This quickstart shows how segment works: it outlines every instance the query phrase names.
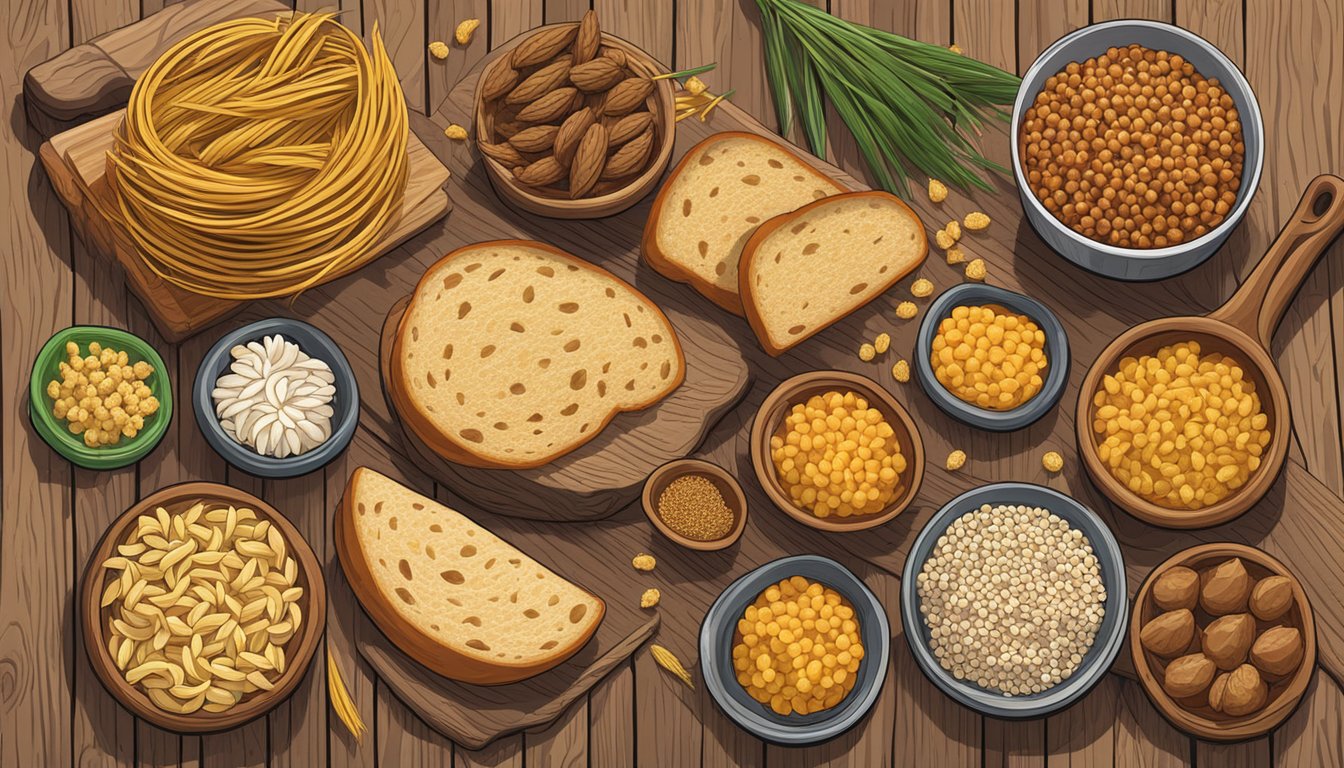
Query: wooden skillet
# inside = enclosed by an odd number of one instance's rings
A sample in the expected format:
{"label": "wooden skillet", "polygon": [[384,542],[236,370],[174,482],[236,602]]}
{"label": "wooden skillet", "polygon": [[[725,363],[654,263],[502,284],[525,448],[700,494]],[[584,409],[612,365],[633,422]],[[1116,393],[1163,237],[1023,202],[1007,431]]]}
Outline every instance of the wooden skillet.
{"label": "wooden skillet", "polygon": [[[1249,277],[1226,303],[1207,316],[1182,316],[1163,318],[1140,324],[1117,337],[1096,357],[1080,388],[1075,424],[1081,457],[1093,481],[1111,501],[1137,518],[1161,527],[1190,529],[1217,525],[1243,514],[1265,495],[1281,471],[1290,442],[1291,418],[1286,389],[1269,352],[1272,336],[1297,290],[1332,240],[1344,229],[1344,179],[1324,173],[1311,181],[1292,216]],[[1255,385],[1272,434],[1261,464],[1243,486],[1213,505],[1195,511],[1168,509],[1141,497],[1112,476],[1106,464],[1100,458],[1092,429],[1096,408],[1092,400],[1106,374],[1117,369],[1121,358],[1155,353],[1162,346],[1197,340],[1205,352],[1220,352],[1236,358]]]}

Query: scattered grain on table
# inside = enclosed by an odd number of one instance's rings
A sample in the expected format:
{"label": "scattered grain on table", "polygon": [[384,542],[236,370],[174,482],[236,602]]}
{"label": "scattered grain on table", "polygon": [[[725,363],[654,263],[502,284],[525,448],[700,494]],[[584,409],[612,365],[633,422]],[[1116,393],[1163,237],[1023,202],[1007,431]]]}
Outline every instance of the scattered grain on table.
{"label": "scattered grain on table", "polygon": [[652,571],[656,565],[656,561],[653,556],[645,553],[641,553],[632,558],[632,565],[636,570],[645,571]]}
{"label": "scattered grain on table", "polygon": [[944,183],[936,179],[930,178],[928,185],[928,196],[930,200],[935,203],[941,203],[947,198],[949,190]]}
{"label": "scattered grain on table", "polygon": [[642,593],[640,603],[641,608],[651,608],[657,606],[660,600],[660,591],[656,588],[649,588]]}
{"label": "scattered grain on table", "polygon": [[918,307],[913,302],[907,301],[903,301],[898,304],[895,311],[896,316],[900,319],[905,320],[914,318],[918,312]]}
{"label": "scattered grain on table", "polygon": [[945,466],[950,471],[954,471],[958,470],[964,466],[968,457],[964,451],[958,449],[950,452],[946,460]]}
{"label": "scattered grain on table", "polygon": [[980,258],[976,258],[967,263],[965,269],[965,275],[967,279],[978,282],[983,282],[987,276],[987,268],[984,260]]}
{"label": "scattered grain on table", "polygon": [[428,52],[437,60],[443,60],[448,57],[450,50],[444,42],[436,40],[428,44]]}
{"label": "scattered grain on table", "polygon": [[919,298],[925,298],[931,295],[934,291],[935,287],[931,280],[924,278],[915,280],[911,287],[911,292],[914,297]]}
{"label": "scattered grain on table", "polygon": [[891,338],[889,334],[884,332],[877,335],[873,343],[873,347],[877,354],[883,354],[887,352],[890,346]]}
{"label": "scattered grain on table", "polygon": [[892,372],[894,379],[898,382],[905,383],[910,380],[911,373],[908,361],[904,359],[900,359],[893,365]]}

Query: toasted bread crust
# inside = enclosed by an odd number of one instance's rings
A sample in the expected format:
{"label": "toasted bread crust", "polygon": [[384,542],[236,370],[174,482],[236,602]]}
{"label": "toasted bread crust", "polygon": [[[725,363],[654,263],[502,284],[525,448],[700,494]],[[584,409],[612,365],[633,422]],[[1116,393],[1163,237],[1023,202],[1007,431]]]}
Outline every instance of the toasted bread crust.
{"label": "toasted bread crust", "polygon": [[[575,450],[598,435],[619,413],[642,410],[663,399],[683,383],[685,376],[685,356],[674,327],[662,309],[632,285],[606,270],[546,243],[516,239],[483,242],[462,247],[446,255],[427,270],[421,278],[399,323],[389,362],[391,374],[387,390],[397,414],[403,422],[427,447],[448,461],[474,467],[510,469],[529,469],[545,465]],[[429,417],[417,407],[405,385],[406,377],[403,367],[403,347],[407,335],[407,319],[414,311],[431,274],[451,260],[468,257],[477,250],[506,247],[520,247],[543,251],[581,268],[601,274],[625,287],[636,296],[671,329],[671,340],[676,352],[677,370],[665,388],[651,397],[634,405],[612,410],[603,419],[598,427],[560,450],[537,459],[514,462],[501,461],[474,451],[437,428]]]}
{"label": "toasted bread crust", "polygon": [[711,135],[688,150],[662,185],[653,203],[641,240],[641,250],[646,261],[656,271],[671,280],[691,285],[694,289],[723,309],[738,316],[745,316],[743,301],[738,293],[724,289],[676,263],[659,247],[657,232],[673,183],[689,163],[712,144],[731,138],[753,140],[792,155],[818,179],[826,183],[842,194],[847,188],[815,168],[799,153],[780,143],[756,134],[737,131],[728,131]]}
{"label": "toasted bread crust", "polygon": [[[927,235],[918,215],[896,196],[879,190],[867,190],[818,199],[794,211],[774,217],[761,224],[753,233],[744,247],[739,268],[739,290],[743,299],[745,315],[764,350],[772,356],[779,356],[874,300],[920,266],[926,260],[928,249]],[[776,345],[772,342],[759,308],[756,303],[749,275],[761,247],[774,232],[819,207],[844,201],[872,197],[900,204],[917,224],[921,242],[921,253],[907,270],[893,272],[870,297],[857,302],[835,317],[813,329],[809,333],[782,347]]]}
{"label": "toasted bread crust", "polygon": [[364,549],[360,544],[355,524],[355,505],[361,479],[368,470],[358,466],[347,481],[334,523],[335,541],[339,559],[347,579],[359,602],[382,632],[400,649],[416,661],[439,675],[463,682],[482,685],[500,685],[524,680],[559,665],[583,647],[593,635],[605,615],[605,603],[595,595],[596,617],[587,630],[570,644],[557,649],[544,659],[524,664],[505,662],[485,663],[439,642],[402,617],[390,604],[386,595],[379,591]]}

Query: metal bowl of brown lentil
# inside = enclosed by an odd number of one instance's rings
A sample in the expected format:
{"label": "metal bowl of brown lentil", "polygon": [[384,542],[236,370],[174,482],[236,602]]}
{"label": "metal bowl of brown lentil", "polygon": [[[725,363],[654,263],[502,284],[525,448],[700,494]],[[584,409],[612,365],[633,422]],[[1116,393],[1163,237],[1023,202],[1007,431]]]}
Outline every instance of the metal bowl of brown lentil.
{"label": "metal bowl of brown lentil", "polygon": [[727,470],[715,464],[697,459],[678,459],[663,464],[648,476],[642,494],[642,505],[647,516],[656,529],[674,543],[693,550],[712,551],[724,549],[735,543],[744,531],[747,514],[747,502],[740,484]]}
{"label": "metal bowl of brown lentil", "polygon": [[[1262,175],[1264,132],[1257,100],[1248,82],[1232,62],[1211,43],[1177,26],[1144,20],[1120,20],[1086,27],[1063,37],[1046,49],[1024,75],[1013,109],[1014,142],[1013,171],[1026,217],[1041,238],[1065,259],[1106,277],[1135,281],[1163,279],[1191,269],[1214,253],[1243,218]],[[1168,69],[1176,56],[1193,67],[1175,104],[1166,104],[1161,94],[1145,95],[1149,71],[1140,65],[1124,67],[1108,58],[1099,73],[1120,78],[1111,91],[1087,77],[1086,66],[1134,45],[1165,54],[1162,67]],[[1044,132],[1034,148],[1028,146],[1028,132],[1061,111],[1073,115],[1076,136]],[[1214,82],[1231,99],[1231,107],[1214,122],[1206,94]],[[1130,108],[1125,114],[1100,114],[1092,125],[1084,115],[1114,96]],[[1171,175],[1177,154],[1199,158],[1184,179]],[[1051,80],[1062,73],[1081,82],[1055,82],[1057,100],[1042,95]],[[1221,139],[1228,139],[1228,155],[1207,151]],[[1159,105],[1150,125],[1143,117],[1153,102]],[[1128,177],[1122,164],[1144,159]],[[1115,194],[1106,197],[1103,183],[1120,185]],[[1069,216],[1064,206],[1078,214],[1077,204],[1090,206],[1082,215]],[[1132,85],[1141,90],[1130,102],[1124,99]],[[1187,115],[1182,107],[1188,93],[1193,110]],[[1171,119],[1178,106],[1186,123]],[[1054,106],[1038,105],[1038,98],[1047,98]],[[1161,132],[1174,125],[1179,136]],[[1105,200],[1088,198],[1098,189]],[[1239,174],[1230,173],[1240,157]]]}
{"label": "metal bowl of brown lentil", "polygon": [[[990,484],[959,495],[938,511],[919,533],[907,557],[901,581],[901,610],[906,639],[923,674],[951,698],[985,715],[1016,719],[1042,717],[1062,709],[1084,696],[1109,670],[1126,639],[1129,609],[1123,556],[1113,534],[1102,519],[1075,499],[1046,487],[1016,482]],[[942,665],[934,648],[931,625],[922,608],[920,581],[927,563],[947,546],[958,547],[950,530],[957,521],[987,505],[992,509],[1001,506],[1047,510],[1085,538],[1083,543],[1062,535],[1064,543],[1090,546],[1100,587],[1104,589],[1103,614],[1090,643],[1062,680],[1050,682],[1041,690],[1010,695],[997,688],[982,686],[970,679],[960,679]],[[969,544],[979,543],[979,550],[963,567],[966,574],[948,574],[950,585],[973,584],[979,579],[1021,579],[1021,564],[1033,562],[1017,556],[1014,540],[984,541],[982,537],[995,535],[996,529],[976,528]],[[1010,629],[1014,637],[1025,636],[1023,647],[1030,649],[1043,638],[1030,627],[1015,622],[1010,609],[1008,615],[984,618],[991,642],[1001,643],[996,634]],[[968,646],[953,645],[947,650],[963,656],[962,661],[971,668],[973,622],[951,640]],[[1079,620],[1051,617],[1046,620],[1060,622],[1049,639],[1070,642],[1069,633],[1078,631]],[[1048,591],[1059,586],[1049,581],[1032,585],[1048,593],[1051,605],[1068,602],[1064,595]],[[998,574],[986,567],[996,553],[1009,559],[1010,568]],[[977,609],[996,612],[1014,604],[1000,597]],[[972,589],[965,609],[975,614],[975,601],[986,602],[984,593]],[[1028,548],[1038,546],[1043,527],[1032,527],[1033,539],[1016,539],[1028,542]],[[990,668],[1002,663],[1022,664],[1022,658],[1001,662],[997,656]],[[1004,582],[995,582],[990,594],[1013,587],[999,587]],[[1008,679],[1024,684],[1031,682],[1025,675]],[[1042,550],[1047,566],[1053,554]]]}

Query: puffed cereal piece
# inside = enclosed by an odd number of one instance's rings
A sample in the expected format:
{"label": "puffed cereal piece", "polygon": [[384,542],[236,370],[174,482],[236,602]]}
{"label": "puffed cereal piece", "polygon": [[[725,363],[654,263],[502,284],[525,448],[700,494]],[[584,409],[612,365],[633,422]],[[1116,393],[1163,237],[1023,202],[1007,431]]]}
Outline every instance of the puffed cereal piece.
{"label": "puffed cereal piece", "polygon": [[453,124],[448,125],[444,132],[449,139],[456,140],[465,140],[468,136],[466,129],[461,125],[453,123]]}
{"label": "puffed cereal piece", "polygon": [[924,298],[930,296],[934,290],[934,284],[929,280],[925,278],[919,278],[911,285],[911,294],[917,298]]}
{"label": "puffed cereal piece", "polygon": [[651,588],[644,591],[641,596],[640,603],[640,608],[651,608],[657,606],[660,600],[660,591],[656,588]]}
{"label": "puffed cereal piece", "polygon": [[987,276],[987,268],[983,259],[977,258],[967,263],[965,269],[965,275],[967,279],[974,281],[981,282],[985,280]]}
{"label": "puffed cereal piece", "polygon": [[956,241],[946,230],[940,229],[935,234],[935,241],[938,247],[946,250],[950,249],[955,245]]}
{"label": "puffed cereal piece", "polygon": [[913,302],[907,301],[903,301],[898,304],[895,311],[896,316],[900,319],[907,320],[915,317],[918,312],[918,308]]}
{"label": "puffed cereal piece", "polygon": [[950,52],[961,55],[963,51],[958,45],[954,43],[947,48]]}
{"label": "puffed cereal piece", "polygon": [[448,57],[450,50],[444,42],[436,40],[428,44],[428,52],[437,60],[443,60]]}
{"label": "puffed cereal piece", "polygon": [[960,223],[956,220],[952,220],[946,225],[944,229],[954,242],[959,241],[962,235],[962,231]]}
{"label": "puffed cereal piece", "polygon": [[1064,461],[1062,455],[1055,451],[1048,451],[1043,455],[1042,460],[1043,467],[1049,472],[1054,473],[1060,472],[1064,465]]}
{"label": "puffed cereal piece", "polygon": [[904,383],[909,382],[911,375],[909,362],[904,359],[900,359],[893,365],[892,372],[894,378],[897,382]]}
{"label": "puffed cereal piece", "polygon": [[654,557],[646,553],[641,553],[632,558],[632,565],[636,570],[645,571],[652,571],[656,565],[656,561]]}
{"label": "puffed cereal piece", "polygon": [[959,247],[953,247],[946,250],[946,260],[947,264],[952,265],[963,263],[966,261],[966,253]]}
{"label": "puffed cereal piece", "polygon": [[877,335],[873,343],[873,346],[877,354],[883,354],[889,350],[891,339],[889,334],[884,332]]}
{"label": "puffed cereal piece", "polygon": [[944,183],[931,177],[928,184],[928,196],[930,200],[935,203],[943,202],[948,197],[948,188]]}
{"label": "puffed cereal piece", "polygon": [[967,230],[978,231],[986,229],[991,223],[990,217],[984,213],[979,211],[975,211],[968,214],[964,217],[964,223]]}
{"label": "puffed cereal piece", "polygon": [[956,471],[963,467],[967,459],[965,452],[959,449],[951,451],[946,460],[946,468],[950,471]]}
{"label": "puffed cereal piece", "polygon": [[876,354],[876,349],[874,345],[869,343],[863,343],[860,347],[858,353],[859,358],[864,362],[868,362],[873,360]]}

